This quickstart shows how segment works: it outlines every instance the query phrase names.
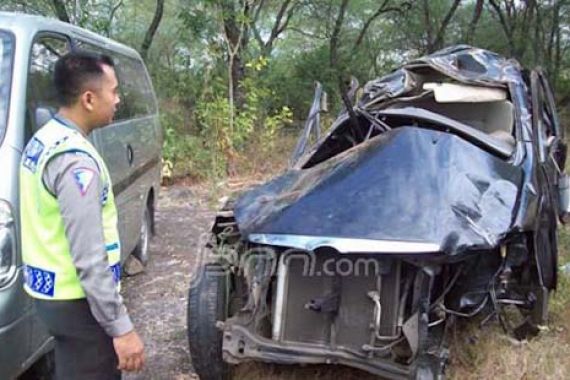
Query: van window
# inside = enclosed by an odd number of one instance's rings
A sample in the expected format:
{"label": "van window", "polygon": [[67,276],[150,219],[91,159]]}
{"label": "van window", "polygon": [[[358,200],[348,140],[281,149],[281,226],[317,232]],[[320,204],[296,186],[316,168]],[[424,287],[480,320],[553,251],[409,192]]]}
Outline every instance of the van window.
{"label": "van window", "polygon": [[48,111],[53,114],[57,111],[58,103],[56,92],[53,83],[53,73],[55,64],[60,57],[66,54],[69,50],[69,45],[68,41],[64,36],[48,35],[37,37],[32,45],[28,78],[27,99],[27,120],[28,132],[32,132],[38,128],[47,121],[45,116]]}
{"label": "van window", "polygon": [[81,49],[109,55],[114,60],[116,74],[119,84],[119,89],[121,101],[115,115],[117,121],[143,117],[157,113],[155,101],[151,85],[148,80],[148,77],[142,61],[116,52],[105,49],[83,41],[78,41],[77,46]]}
{"label": "van window", "polygon": [[111,54],[116,66],[116,71],[121,88],[123,97],[121,101],[122,105],[119,105],[117,119],[128,119],[147,116],[156,113],[154,98],[152,90],[148,82],[146,72],[142,63],[132,58],[116,54]]}
{"label": "van window", "polygon": [[0,31],[0,143],[2,142],[6,129],[8,117],[8,111],[11,86],[13,50],[13,40],[12,35],[6,32]]}

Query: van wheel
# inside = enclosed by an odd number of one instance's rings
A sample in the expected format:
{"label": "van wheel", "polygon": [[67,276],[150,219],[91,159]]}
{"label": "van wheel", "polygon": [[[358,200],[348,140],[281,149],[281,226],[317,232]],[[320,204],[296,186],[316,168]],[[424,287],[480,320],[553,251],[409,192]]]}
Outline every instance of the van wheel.
{"label": "van wheel", "polygon": [[201,267],[198,272],[198,278],[190,284],[187,309],[187,327],[189,346],[193,366],[201,380],[231,380],[230,366],[222,360],[222,331],[216,327],[216,321],[223,321],[227,318],[228,308],[227,302],[228,298],[227,291],[227,274],[219,264],[208,263]]}
{"label": "van wheel", "polygon": [[133,252],[133,254],[145,267],[148,262],[149,258],[149,250],[151,234],[152,222],[151,217],[151,213],[149,207],[147,206],[144,211],[143,218],[140,231],[139,241]]}

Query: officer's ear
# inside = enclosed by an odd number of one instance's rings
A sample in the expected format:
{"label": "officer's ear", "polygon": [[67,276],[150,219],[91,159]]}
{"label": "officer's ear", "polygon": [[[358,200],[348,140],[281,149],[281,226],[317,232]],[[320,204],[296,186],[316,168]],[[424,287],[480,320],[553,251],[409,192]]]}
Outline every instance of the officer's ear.
{"label": "officer's ear", "polygon": [[93,91],[88,90],[83,92],[80,96],[80,101],[83,107],[91,113],[94,109],[95,95]]}

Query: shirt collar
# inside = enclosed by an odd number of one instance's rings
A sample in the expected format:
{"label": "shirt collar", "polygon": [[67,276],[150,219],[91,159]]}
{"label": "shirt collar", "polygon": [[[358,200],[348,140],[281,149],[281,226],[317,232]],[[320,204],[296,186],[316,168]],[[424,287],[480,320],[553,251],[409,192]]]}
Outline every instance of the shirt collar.
{"label": "shirt collar", "polygon": [[56,121],[68,128],[69,128],[78,132],[83,136],[85,136],[83,131],[74,123],[68,119],[63,117],[59,114],[55,114],[53,117]]}

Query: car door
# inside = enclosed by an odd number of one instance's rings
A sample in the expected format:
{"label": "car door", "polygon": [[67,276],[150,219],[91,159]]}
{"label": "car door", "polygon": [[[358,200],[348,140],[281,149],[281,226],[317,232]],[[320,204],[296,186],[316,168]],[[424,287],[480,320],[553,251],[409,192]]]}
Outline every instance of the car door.
{"label": "car door", "polygon": [[556,288],[557,278],[557,228],[558,206],[558,183],[565,164],[566,152],[563,131],[559,122],[557,115],[552,91],[544,74],[539,70],[533,70],[531,75],[532,124],[533,128],[534,144],[537,155],[536,174],[538,183],[539,203],[539,210],[534,239],[534,248],[537,262],[540,269],[539,280],[542,286],[551,289]]}

